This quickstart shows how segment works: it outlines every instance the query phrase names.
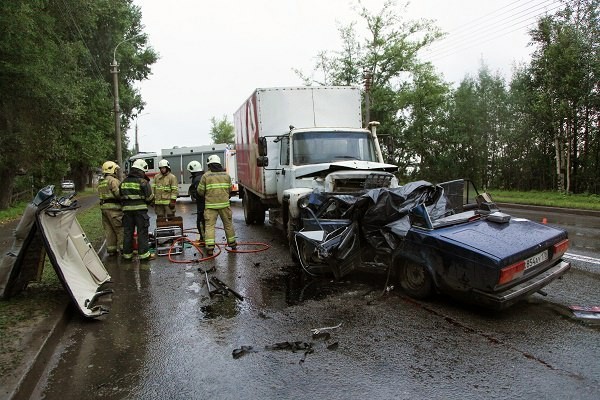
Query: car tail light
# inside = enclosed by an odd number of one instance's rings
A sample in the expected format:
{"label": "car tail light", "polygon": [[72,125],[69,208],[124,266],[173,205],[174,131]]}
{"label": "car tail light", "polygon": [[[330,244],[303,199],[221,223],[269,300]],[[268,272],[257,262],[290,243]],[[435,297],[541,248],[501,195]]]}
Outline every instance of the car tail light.
{"label": "car tail light", "polygon": [[523,272],[525,268],[525,261],[521,261],[511,265],[502,269],[500,273],[498,284],[501,285],[511,281],[512,280],[523,275]]}
{"label": "car tail light", "polygon": [[570,240],[566,239],[554,245],[553,246],[553,258],[555,258],[561,256],[566,252],[569,246],[569,241]]}

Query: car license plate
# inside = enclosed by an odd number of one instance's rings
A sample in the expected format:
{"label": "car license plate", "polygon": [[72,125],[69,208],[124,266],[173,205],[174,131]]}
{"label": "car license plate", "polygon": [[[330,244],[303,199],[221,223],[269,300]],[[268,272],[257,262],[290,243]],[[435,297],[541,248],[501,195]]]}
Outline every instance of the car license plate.
{"label": "car license plate", "polygon": [[548,251],[546,250],[544,251],[539,253],[525,260],[525,269],[528,269],[537,265],[547,260],[548,258]]}

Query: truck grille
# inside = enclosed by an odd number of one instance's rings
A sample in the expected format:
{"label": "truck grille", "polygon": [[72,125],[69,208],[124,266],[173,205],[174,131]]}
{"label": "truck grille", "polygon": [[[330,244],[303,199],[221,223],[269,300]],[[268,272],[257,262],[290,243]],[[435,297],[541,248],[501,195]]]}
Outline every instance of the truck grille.
{"label": "truck grille", "polygon": [[383,187],[390,187],[392,176],[389,174],[377,174],[373,173],[365,177],[341,178],[335,179],[334,183],[333,192],[340,193],[349,193]]}

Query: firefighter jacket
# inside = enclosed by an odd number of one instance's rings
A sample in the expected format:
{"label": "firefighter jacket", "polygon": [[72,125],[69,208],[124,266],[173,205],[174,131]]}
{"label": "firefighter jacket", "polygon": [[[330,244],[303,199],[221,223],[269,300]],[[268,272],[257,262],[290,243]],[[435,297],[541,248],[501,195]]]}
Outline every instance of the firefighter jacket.
{"label": "firefighter jacket", "polygon": [[223,171],[212,172],[214,171],[208,171],[201,178],[197,191],[199,195],[205,197],[205,209],[221,209],[231,206],[229,201],[231,190],[231,177],[227,172]]}
{"label": "firefighter jacket", "polygon": [[193,198],[196,202],[198,210],[203,210],[205,207],[205,201],[204,197],[198,195],[198,187],[204,172],[195,172],[192,173],[190,189],[190,193]]}
{"label": "firefighter jacket", "polygon": [[101,206],[99,207],[103,210],[107,210],[109,209],[116,210],[121,210],[120,192],[119,191],[120,181],[112,174],[106,174],[100,181],[98,185],[98,190],[100,201]]}
{"label": "firefighter jacket", "polygon": [[158,205],[168,205],[172,201],[176,201],[178,193],[178,182],[176,176],[169,172],[164,175],[161,173],[155,175],[153,182],[152,187],[154,194],[154,203]]}
{"label": "firefighter jacket", "polygon": [[151,186],[148,179],[145,175],[144,172],[136,168],[132,168],[130,173],[123,181],[120,186],[120,194],[122,202],[122,207],[123,211],[147,210],[147,206],[154,198]]}

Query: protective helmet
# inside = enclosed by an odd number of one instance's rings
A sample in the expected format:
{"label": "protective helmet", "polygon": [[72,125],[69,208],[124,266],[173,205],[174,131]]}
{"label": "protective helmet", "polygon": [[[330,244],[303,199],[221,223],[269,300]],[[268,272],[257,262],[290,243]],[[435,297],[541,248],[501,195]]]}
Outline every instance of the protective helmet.
{"label": "protective helmet", "polygon": [[146,172],[148,171],[148,166],[146,162],[142,159],[136,159],[132,165],[132,168],[136,168]]}
{"label": "protective helmet", "polygon": [[219,156],[215,154],[208,156],[207,164],[215,164],[213,163],[221,164],[221,160]]}
{"label": "protective helmet", "polygon": [[202,171],[202,164],[198,161],[194,160],[189,163],[188,162],[187,169],[191,172],[198,172]]}
{"label": "protective helmet", "polygon": [[111,161],[106,161],[102,166],[102,172],[105,174],[114,174],[119,168],[119,167],[115,162]]}
{"label": "protective helmet", "polygon": [[160,160],[158,164],[159,168],[164,167],[166,167],[170,169],[170,165],[168,161],[169,160],[163,159],[161,160]]}

